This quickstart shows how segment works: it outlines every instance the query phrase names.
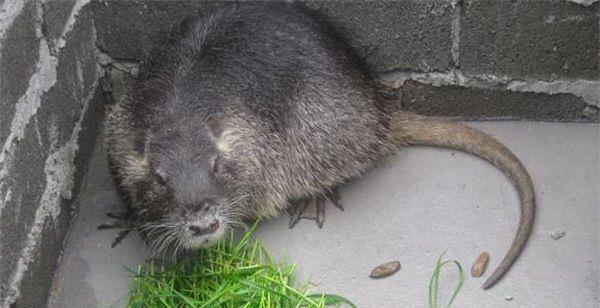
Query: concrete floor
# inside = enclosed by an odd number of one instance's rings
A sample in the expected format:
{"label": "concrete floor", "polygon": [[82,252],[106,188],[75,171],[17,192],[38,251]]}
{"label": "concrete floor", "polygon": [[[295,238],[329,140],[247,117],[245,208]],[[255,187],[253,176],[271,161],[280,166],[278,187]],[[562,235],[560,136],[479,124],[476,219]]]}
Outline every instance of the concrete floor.
{"label": "concrete floor", "polygon": [[[313,221],[302,221],[292,230],[287,228],[289,216],[285,213],[277,220],[263,224],[257,234],[276,256],[297,264],[301,279],[311,278],[319,292],[335,293],[348,297],[360,307],[427,307],[427,285],[436,258],[445,250],[448,258],[457,259],[468,269],[480,251],[489,251],[493,259],[484,278],[468,278],[455,303],[455,307],[600,307],[599,284],[600,126],[589,124],[499,122],[470,124],[495,136],[514,151],[531,173],[536,187],[539,211],[534,232],[524,253],[503,281],[491,290],[483,291],[480,286],[502,256],[512,240],[518,217],[517,194],[501,173],[483,161],[454,151],[428,148],[410,148],[393,157],[390,162],[348,185],[341,192],[345,212],[329,207],[324,228],[319,230]],[[146,251],[138,236],[130,236],[114,249],[109,248],[115,232],[95,230],[108,209],[118,206],[119,201],[107,170],[101,150],[97,149],[80,201],[80,212],[72,230],[56,280],[50,307],[93,307],[122,306],[127,293],[128,277],[127,267],[134,268],[146,257]],[[393,277],[373,281],[366,276],[375,265],[395,259],[402,261],[402,270]],[[449,271],[441,278],[442,294],[447,294],[457,274]],[[566,231],[563,238],[556,240],[550,235],[556,231]]]}

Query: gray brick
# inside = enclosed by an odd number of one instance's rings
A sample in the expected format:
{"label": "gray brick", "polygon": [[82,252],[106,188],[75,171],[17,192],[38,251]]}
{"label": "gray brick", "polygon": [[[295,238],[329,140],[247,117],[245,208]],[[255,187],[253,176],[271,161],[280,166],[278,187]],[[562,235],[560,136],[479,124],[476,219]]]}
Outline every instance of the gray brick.
{"label": "gray brick", "polygon": [[516,77],[529,77],[545,79],[562,78],[581,78],[596,79],[600,78],[599,70],[600,52],[599,36],[600,24],[599,16],[600,2],[587,7],[563,0],[534,1],[528,0],[504,1],[488,1],[466,0],[464,6],[464,14],[462,21],[460,55],[461,69],[468,74],[485,74],[506,75]]}
{"label": "gray brick", "polygon": [[426,72],[431,71],[446,71],[452,67],[451,46],[452,46],[451,25],[454,10],[449,1],[431,0],[424,1],[314,1],[306,2],[307,6],[319,11],[365,60],[372,69],[377,72],[387,72],[395,70],[409,70]]}
{"label": "gray brick", "polygon": [[[304,2],[308,7],[319,11],[317,15],[333,24],[336,31],[345,38],[375,72],[386,72],[394,70],[437,71],[445,71],[451,67],[451,24],[453,9],[449,0],[429,0],[425,1],[377,1],[373,2],[323,1]],[[98,47],[114,58],[139,61],[143,59],[151,48],[188,14],[200,13],[218,4],[214,2],[166,1],[142,3],[127,1],[93,2],[94,16],[98,33]]]}
{"label": "gray brick", "polygon": [[0,144],[3,144],[9,133],[9,129],[14,111],[14,107],[17,101],[25,92],[28,87],[29,80],[34,71],[38,56],[39,45],[36,39],[33,19],[35,15],[35,3],[31,1],[26,3],[20,15],[16,18],[11,27],[6,33],[0,53]]}
{"label": "gray brick", "polygon": [[469,88],[457,86],[435,86],[409,81],[400,90],[398,99],[400,108],[427,115],[454,117],[470,120],[499,119],[509,119],[547,121],[570,121],[597,122],[600,118],[598,109],[585,103],[582,99],[570,94],[544,94],[524,92],[514,92],[503,90]]}
{"label": "gray brick", "polygon": [[57,68],[57,82],[44,96],[43,101],[38,111],[43,139],[49,135],[44,128],[52,126],[70,128],[67,130],[58,130],[52,140],[58,144],[63,144],[70,136],[73,123],[78,119],[83,104],[88,94],[96,90],[93,87],[96,76],[95,50],[92,39],[92,23],[90,10],[84,9],[81,13],[73,30],[66,38],[66,42],[58,58],[59,64]]}
{"label": "gray brick", "polygon": [[[72,174],[61,174],[62,168],[69,168],[71,155],[76,155],[74,163],[76,167],[73,182],[75,186],[71,189],[71,196],[76,196],[83,171],[95,137],[97,125],[102,114],[98,100],[90,106],[82,124],[83,128],[77,146],[70,146],[64,149],[57,161],[50,159],[51,155],[63,147],[67,143],[82,112],[83,105],[95,91],[96,69],[93,29],[91,11],[83,8],[72,30],[66,37],[66,44],[59,53],[56,82],[41,98],[41,104],[27,124],[23,137],[14,143],[14,153],[6,162],[8,176],[3,178],[3,182],[10,191],[10,196],[3,200],[4,205],[0,220],[0,305],[5,298],[20,258],[31,258],[20,284],[21,296],[13,307],[43,307],[52,280],[55,263],[60,253],[72,211],[71,201],[55,187],[50,197],[51,201],[57,200],[61,212],[56,218],[42,211],[45,215],[41,241],[30,256],[24,256],[24,248],[27,237],[33,226],[36,214],[42,205],[42,197],[52,176],[62,176],[56,180],[69,182]],[[55,164],[59,173],[52,175],[53,170],[46,169],[48,164]]]}
{"label": "gray brick", "polygon": [[44,35],[48,41],[49,45],[54,49],[56,45],[57,41],[61,34],[69,17],[72,8],[76,0],[60,0],[58,1],[46,1],[43,5],[43,29]]}
{"label": "gray brick", "polygon": [[152,47],[165,37],[169,30],[180,23],[186,16],[199,13],[215,5],[212,1],[151,1],[147,2],[135,1],[95,1],[91,3],[94,14],[94,19],[97,32],[97,44],[100,49],[115,59],[142,60]]}
{"label": "gray brick", "polygon": [[4,298],[8,289],[8,280],[13,274],[17,267],[17,262],[23,249],[28,232],[32,226],[34,214],[39,204],[46,183],[44,174],[44,164],[48,151],[47,147],[40,146],[36,137],[35,126],[31,124],[26,131],[24,139],[18,143],[12,167],[8,170],[10,175],[6,180],[11,192],[11,198],[5,201],[5,206],[0,217],[0,231],[2,244],[1,248],[0,269],[0,287],[0,299]]}
{"label": "gray brick", "polygon": [[63,239],[67,230],[70,216],[69,211],[63,211],[55,221],[49,222],[45,225],[42,234],[39,251],[42,252],[34,256],[34,261],[30,266],[23,279],[21,293],[27,295],[20,298],[14,308],[44,307],[47,300],[48,294],[54,275],[55,264],[60,255],[63,244]]}

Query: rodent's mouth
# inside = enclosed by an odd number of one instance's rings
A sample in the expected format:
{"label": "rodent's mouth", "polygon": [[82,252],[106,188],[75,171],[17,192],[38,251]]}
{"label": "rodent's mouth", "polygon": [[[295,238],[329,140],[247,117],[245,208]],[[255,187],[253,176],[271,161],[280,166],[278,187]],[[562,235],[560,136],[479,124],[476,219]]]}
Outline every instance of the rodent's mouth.
{"label": "rodent's mouth", "polygon": [[154,257],[161,259],[177,258],[186,251],[191,251],[210,246],[218,242],[226,233],[228,229],[227,224],[221,219],[215,218],[203,228],[193,224],[191,230],[189,223],[176,225],[165,223],[153,223],[145,225],[141,230],[144,234],[150,249]]}
{"label": "rodent's mouth", "polygon": [[232,226],[246,227],[229,207],[219,206],[221,207],[213,207],[207,210],[202,209],[194,211],[186,211],[174,212],[162,219],[146,223],[142,228],[151,251],[155,257],[167,259],[171,257],[176,258],[187,251],[191,251],[210,246],[215,244],[220,241]]}

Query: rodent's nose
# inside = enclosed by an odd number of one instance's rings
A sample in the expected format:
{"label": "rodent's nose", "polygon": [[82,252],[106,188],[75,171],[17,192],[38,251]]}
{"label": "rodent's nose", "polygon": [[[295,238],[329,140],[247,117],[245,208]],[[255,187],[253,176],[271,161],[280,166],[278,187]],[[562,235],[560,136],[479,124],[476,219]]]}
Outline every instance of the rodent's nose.
{"label": "rodent's nose", "polygon": [[190,231],[192,231],[194,236],[200,236],[204,235],[211,234],[217,231],[219,227],[219,222],[215,219],[209,226],[203,227],[196,225],[191,225],[188,227]]}

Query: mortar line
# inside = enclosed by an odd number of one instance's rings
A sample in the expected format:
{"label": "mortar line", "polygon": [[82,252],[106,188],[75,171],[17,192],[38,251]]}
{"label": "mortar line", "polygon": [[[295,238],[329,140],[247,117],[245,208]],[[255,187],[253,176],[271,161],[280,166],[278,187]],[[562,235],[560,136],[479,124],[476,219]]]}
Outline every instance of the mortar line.
{"label": "mortar line", "polygon": [[[5,186],[5,179],[8,175],[15,149],[14,142],[23,138],[26,128],[30,121],[36,113],[41,104],[42,96],[56,83],[57,65],[57,58],[52,55],[47,42],[42,34],[41,27],[42,11],[41,4],[38,3],[36,8],[35,25],[35,34],[37,39],[39,39],[38,56],[38,60],[35,71],[30,77],[27,90],[18,100],[16,104],[8,135],[5,140],[0,153],[0,194],[3,193]],[[0,216],[5,203],[0,198]]]}
{"label": "mortar line", "polygon": [[454,9],[452,22],[451,23],[451,30],[452,42],[451,51],[453,68],[456,70],[460,70],[460,37],[462,28],[461,19],[463,12],[463,0],[453,0],[452,5]]}
{"label": "mortar line", "polygon": [[25,4],[25,0],[6,0],[0,4],[0,48],[1,50],[3,40],[7,32],[11,27],[15,20],[21,13],[23,9]]}
{"label": "mortar line", "polygon": [[501,77],[489,74],[481,74],[464,76],[460,70],[453,70],[449,72],[430,72],[426,73],[409,71],[397,71],[380,74],[377,79],[386,86],[392,89],[398,89],[402,87],[406,81],[415,81],[438,87],[443,86],[460,86],[468,88],[505,90],[523,93],[529,92],[547,94],[556,94],[560,93],[571,94],[576,96],[582,98],[585,103],[596,106],[600,106],[600,80],[572,79],[561,79],[549,81],[525,78]]}

